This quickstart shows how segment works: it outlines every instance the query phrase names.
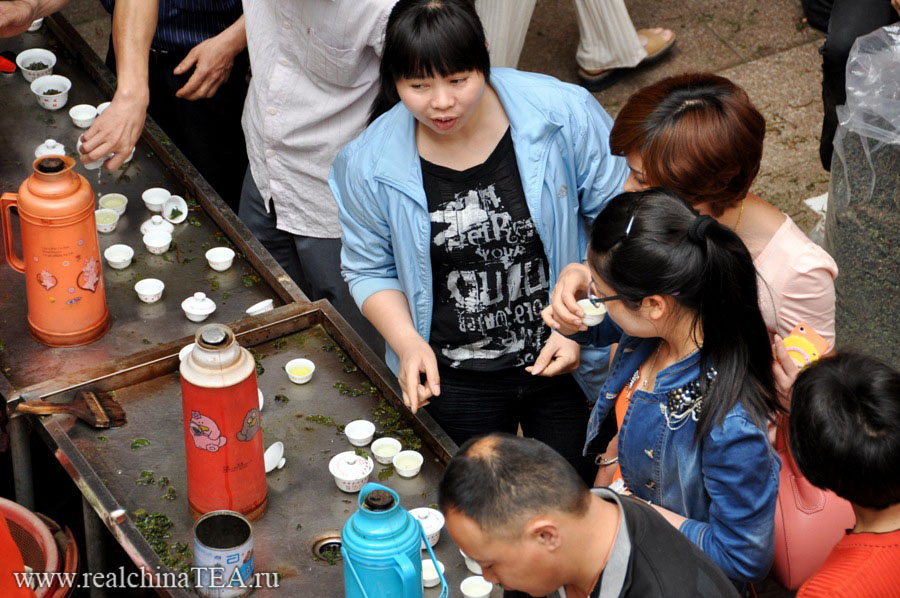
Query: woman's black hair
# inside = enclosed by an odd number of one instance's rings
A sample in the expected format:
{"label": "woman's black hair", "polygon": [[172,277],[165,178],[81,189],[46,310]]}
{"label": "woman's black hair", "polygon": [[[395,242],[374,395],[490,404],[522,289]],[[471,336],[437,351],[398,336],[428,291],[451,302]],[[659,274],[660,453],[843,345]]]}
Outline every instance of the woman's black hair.
{"label": "woman's black hair", "polygon": [[[591,234],[589,262],[598,275],[623,298],[626,306],[635,310],[644,298],[655,294],[672,296],[678,304],[694,313],[693,332],[702,331],[702,347],[700,353],[700,379],[704,397],[694,440],[704,437],[713,425],[720,423],[738,400],[761,428],[781,409],[775,395],[770,341],[758,304],[757,274],[749,252],[737,235],[708,216],[701,216],[674,192],[659,188],[643,191],[623,193],[611,200],[594,222]],[[716,370],[716,377],[711,382],[704,373]]]}
{"label": "woman's black hair", "polygon": [[475,70],[484,74],[485,80],[489,81],[490,63],[483,27],[475,9],[474,0],[399,0],[390,13],[386,27],[383,53],[380,68],[379,90],[370,110],[369,124],[400,101],[395,85],[398,79],[434,76],[446,76],[460,72]]}

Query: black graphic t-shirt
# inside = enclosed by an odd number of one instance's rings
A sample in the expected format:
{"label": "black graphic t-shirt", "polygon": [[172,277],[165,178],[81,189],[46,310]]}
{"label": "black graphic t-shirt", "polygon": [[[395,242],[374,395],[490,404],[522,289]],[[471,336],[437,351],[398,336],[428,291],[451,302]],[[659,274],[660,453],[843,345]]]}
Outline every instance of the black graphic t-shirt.
{"label": "black graphic t-shirt", "polygon": [[433,275],[434,306],[430,342],[439,363],[461,369],[487,371],[526,366],[534,363],[550,332],[539,316],[548,299],[548,265],[542,244],[528,210],[516,160],[510,129],[483,164],[459,172],[422,160],[423,178],[431,222],[431,260]]}

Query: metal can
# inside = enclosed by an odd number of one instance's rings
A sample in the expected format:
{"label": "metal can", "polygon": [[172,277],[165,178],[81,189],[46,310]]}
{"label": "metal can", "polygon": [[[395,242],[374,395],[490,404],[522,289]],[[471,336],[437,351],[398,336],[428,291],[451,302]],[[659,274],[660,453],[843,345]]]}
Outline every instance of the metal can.
{"label": "metal can", "polygon": [[194,525],[194,579],[196,591],[202,596],[209,598],[232,598],[248,595],[254,588],[254,562],[252,528],[250,521],[240,513],[233,511],[221,510],[208,513],[199,518]]}

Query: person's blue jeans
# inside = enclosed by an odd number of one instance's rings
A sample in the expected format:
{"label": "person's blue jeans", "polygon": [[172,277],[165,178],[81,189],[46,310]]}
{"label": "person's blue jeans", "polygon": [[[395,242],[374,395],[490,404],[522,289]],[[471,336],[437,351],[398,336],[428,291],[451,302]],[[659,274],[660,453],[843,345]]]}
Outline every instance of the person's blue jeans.
{"label": "person's blue jeans", "polygon": [[489,372],[480,372],[439,366],[441,395],[433,398],[425,409],[458,445],[475,436],[493,432],[516,434],[520,424],[524,436],[537,439],[552,447],[572,464],[589,486],[593,484],[597,469],[591,458],[582,456],[590,408],[583,392],[571,374],[549,377],[533,376],[521,368]]}
{"label": "person's blue jeans", "polygon": [[348,287],[341,275],[341,238],[320,238],[296,235],[276,228],[276,215],[274,201],[270,206],[272,211],[266,212],[263,199],[248,167],[243,182],[238,215],[243,222],[308,297],[312,300],[327,299],[380,358],[384,358],[384,341],[375,329],[361,313],[351,295]]}

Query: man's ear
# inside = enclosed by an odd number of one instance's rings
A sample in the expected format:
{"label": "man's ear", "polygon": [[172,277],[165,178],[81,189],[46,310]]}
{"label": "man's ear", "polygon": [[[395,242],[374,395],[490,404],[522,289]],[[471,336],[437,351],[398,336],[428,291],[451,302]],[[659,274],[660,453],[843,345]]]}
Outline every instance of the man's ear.
{"label": "man's ear", "polygon": [[538,517],[529,522],[526,528],[526,537],[535,542],[548,551],[555,551],[561,544],[561,539],[559,527],[556,521],[547,517]]}

